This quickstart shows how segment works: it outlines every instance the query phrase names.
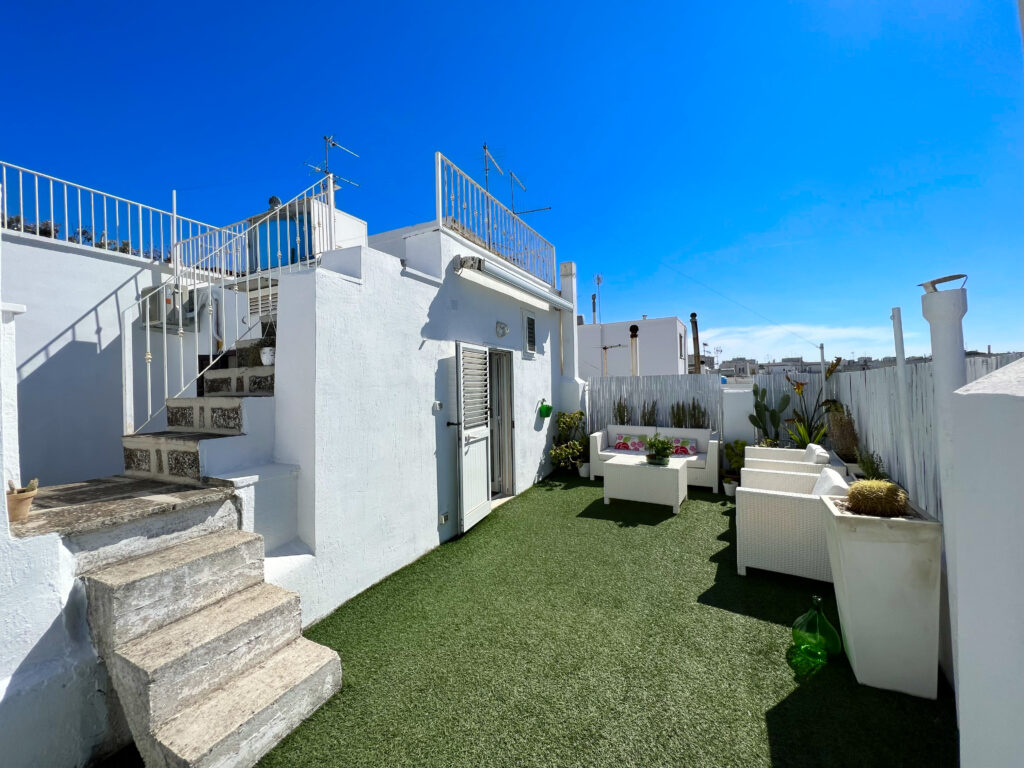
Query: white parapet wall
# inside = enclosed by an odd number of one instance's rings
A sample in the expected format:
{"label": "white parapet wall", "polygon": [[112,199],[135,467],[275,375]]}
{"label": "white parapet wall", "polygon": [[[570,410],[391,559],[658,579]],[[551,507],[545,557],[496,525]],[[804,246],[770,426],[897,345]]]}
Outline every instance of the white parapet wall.
{"label": "white parapet wall", "polygon": [[[563,371],[560,313],[474,282],[453,272],[453,258],[474,253],[471,245],[436,229],[413,228],[396,237],[375,239],[392,253],[359,246],[325,255],[321,269],[283,277],[280,282],[275,393],[277,422],[275,461],[299,466],[296,539],[268,554],[267,579],[302,594],[304,623],[323,617],[338,605],[457,534],[457,435],[453,380],[456,340],[511,351],[513,375],[515,492],[522,492],[551,470],[547,457],[554,421],[537,415],[542,398],[559,410],[578,407],[578,388],[565,385],[565,378],[575,382],[575,370]],[[524,312],[532,313],[536,323],[536,353],[524,353]],[[576,402],[563,403],[563,392],[575,393]]]}
{"label": "white parapet wall", "polygon": [[1024,731],[1021,727],[1024,705],[1024,590],[1024,557],[1020,554],[1024,535],[1024,496],[1016,466],[1020,466],[1021,438],[1024,433],[1024,360],[1020,360],[960,388],[953,396],[951,425],[954,442],[950,484],[943,484],[947,556],[956,566],[950,569],[951,588],[956,594],[956,668],[961,761],[964,766],[1019,766],[1024,749]]}

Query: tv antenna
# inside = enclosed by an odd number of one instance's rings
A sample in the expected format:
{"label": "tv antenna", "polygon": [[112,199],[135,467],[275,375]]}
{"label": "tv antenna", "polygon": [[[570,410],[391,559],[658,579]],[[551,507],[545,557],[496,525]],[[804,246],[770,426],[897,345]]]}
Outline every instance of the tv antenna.
{"label": "tv antenna", "polygon": [[514,188],[517,183],[525,193],[526,188],[522,181],[514,173],[510,168],[509,174],[510,178],[510,207],[514,215],[519,215],[543,211],[551,210],[551,206],[520,211],[516,211],[514,203]]}
{"label": "tv antenna", "polygon": [[485,180],[485,191],[489,192],[489,163],[492,164],[499,174],[504,175],[504,172],[489,150],[486,141],[483,145]]}
{"label": "tv antenna", "polygon": [[344,182],[356,187],[361,185],[351,180],[332,173],[329,169],[329,153],[331,148],[339,148],[357,158],[361,157],[351,150],[337,142],[332,135],[323,137],[325,147],[324,152],[324,162],[322,167],[311,163],[304,163],[310,168],[317,172],[324,174],[325,179],[333,178],[335,180]]}

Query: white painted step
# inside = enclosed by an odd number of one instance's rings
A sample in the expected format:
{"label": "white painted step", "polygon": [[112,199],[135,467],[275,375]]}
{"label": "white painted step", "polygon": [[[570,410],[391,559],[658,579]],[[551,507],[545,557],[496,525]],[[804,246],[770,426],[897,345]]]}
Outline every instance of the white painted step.
{"label": "white painted step", "polygon": [[263,661],[300,636],[301,628],[301,610],[298,595],[267,583],[261,583],[234,594],[195,613],[116,648],[108,664],[119,684],[119,694],[129,716],[137,719],[132,728],[137,732],[157,727],[183,708],[193,704],[249,667]]}
{"label": "white painted step", "polygon": [[120,562],[83,574],[88,594],[89,622],[101,654],[106,655],[109,650],[193,613],[234,593],[263,581],[263,539],[259,535],[237,530],[225,530],[186,541],[144,556]]}
{"label": "white painted step", "polygon": [[300,637],[266,661],[236,678],[158,728],[155,734],[159,755],[146,756],[151,746],[144,744],[139,746],[148,765],[165,765],[175,768],[247,768],[254,765],[260,758],[340,689],[342,678],[341,662],[336,652]]}

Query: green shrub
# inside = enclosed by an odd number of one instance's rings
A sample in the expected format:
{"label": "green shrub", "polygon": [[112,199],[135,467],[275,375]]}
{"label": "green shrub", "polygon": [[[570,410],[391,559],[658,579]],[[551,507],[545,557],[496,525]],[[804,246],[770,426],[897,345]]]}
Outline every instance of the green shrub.
{"label": "green shrub", "polygon": [[740,471],[744,467],[745,453],[745,449],[747,446],[747,442],[742,440],[736,440],[730,443],[725,443],[724,448],[725,456],[729,466],[729,474],[738,476]]}
{"label": "green shrub", "polygon": [[656,400],[649,403],[646,401],[642,404],[641,411],[641,425],[649,427],[657,427],[657,402]]}
{"label": "green shrub", "polygon": [[857,463],[864,474],[866,479],[871,480],[888,480],[889,476],[885,469],[883,461],[878,454],[868,450],[863,451],[858,448],[856,453]]}
{"label": "green shrub", "polygon": [[894,483],[886,480],[861,480],[852,484],[848,490],[846,506],[849,511],[856,514],[869,515],[881,517],[897,517],[907,514],[908,498],[906,491]]}
{"label": "green shrub", "polygon": [[573,470],[578,468],[583,462],[582,458],[583,452],[583,444],[579,441],[570,441],[563,444],[553,446],[549,454],[553,465],[557,468],[565,470]]}
{"label": "green shrub", "polygon": [[632,424],[632,412],[629,406],[623,398],[620,398],[613,408],[614,416],[617,424],[627,426]]}

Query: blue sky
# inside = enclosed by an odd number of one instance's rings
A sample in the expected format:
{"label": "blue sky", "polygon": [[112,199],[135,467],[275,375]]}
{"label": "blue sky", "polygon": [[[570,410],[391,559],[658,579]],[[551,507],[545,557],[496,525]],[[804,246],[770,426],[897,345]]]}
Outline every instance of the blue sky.
{"label": "blue sky", "polygon": [[[146,203],[168,207],[175,187],[182,214],[223,224],[264,209],[270,194],[288,198],[313,181],[302,162],[320,160],[324,133],[332,133],[362,157],[334,156],[333,167],[362,186],[341,192],[340,206],[368,221],[372,233],[433,217],[433,152],[439,149],[467,171],[482,176],[481,142],[528,184],[516,205],[553,208],[528,220],[557,247],[559,259],[578,262],[581,292],[589,297],[595,274],[602,274],[602,317],[607,321],[699,312],[703,340],[723,347],[725,356],[818,356],[812,342],[825,341],[827,355],[891,354],[890,307],[902,306],[909,354],[928,351],[917,282],[966,271],[970,309],[964,323],[967,346],[1024,349],[1021,303],[1024,280],[1024,56],[1014,0],[963,2],[809,2],[785,3],[381,3],[113,4],[18,4],[6,10],[4,115],[0,122],[0,158]],[[505,181],[493,186],[507,200]]]}

